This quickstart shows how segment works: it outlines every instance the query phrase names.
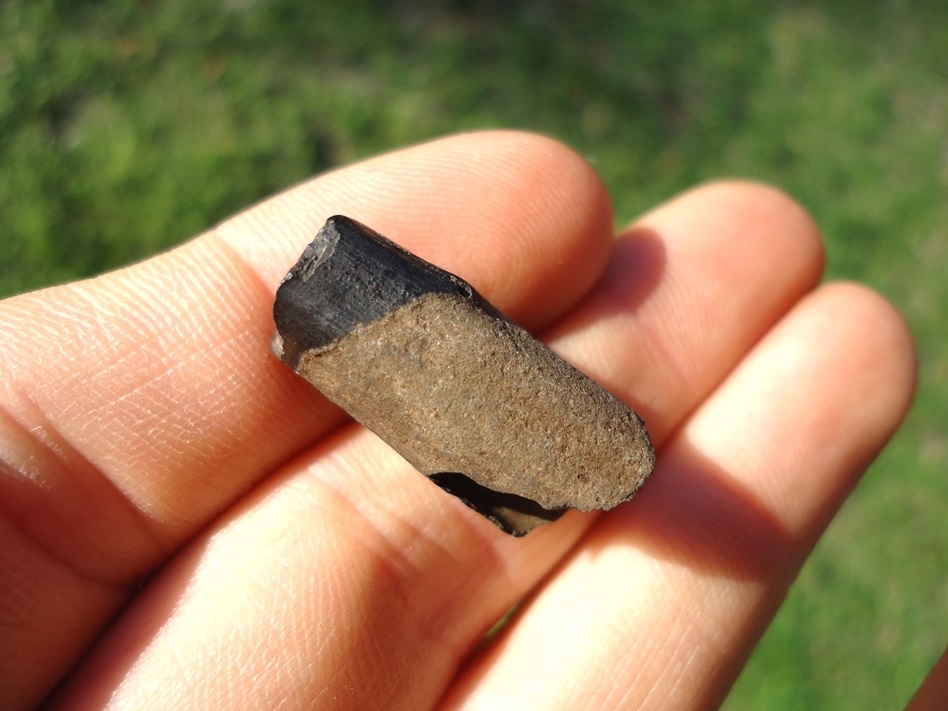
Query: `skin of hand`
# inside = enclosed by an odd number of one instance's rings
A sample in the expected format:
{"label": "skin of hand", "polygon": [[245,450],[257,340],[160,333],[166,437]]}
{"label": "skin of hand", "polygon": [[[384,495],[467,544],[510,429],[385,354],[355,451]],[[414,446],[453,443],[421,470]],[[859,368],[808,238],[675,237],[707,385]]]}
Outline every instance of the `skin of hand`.
{"label": "skin of hand", "polygon": [[[742,181],[706,184],[657,207],[615,236],[610,199],[589,164],[553,140],[514,132],[485,132],[441,139],[322,175],[249,210],[170,252],[99,277],[0,301],[0,706],[25,709],[46,699],[49,708],[592,709],[705,709],[719,705],[817,539],[857,480],[903,418],[914,390],[915,356],[910,334],[897,312],[873,291],[850,283],[820,283],[824,257],[818,230],[800,207],[775,189]],[[271,353],[273,291],[323,221],[335,213],[350,215],[472,283],[482,294],[643,415],[658,449],[658,468],[635,500],[603,515],[571,513],[521,539],[511,538],[440,490],[285,367]],[[485,633],[517,602],[519,607],[502,631],[485,641]]]}

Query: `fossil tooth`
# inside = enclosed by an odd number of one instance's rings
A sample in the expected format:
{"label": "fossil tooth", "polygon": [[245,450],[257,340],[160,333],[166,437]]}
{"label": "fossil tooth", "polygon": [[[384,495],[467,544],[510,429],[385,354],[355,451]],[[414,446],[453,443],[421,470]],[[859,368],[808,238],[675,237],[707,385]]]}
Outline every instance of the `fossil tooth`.
{"label": "fossil tooth", "polygon": [[423,474],[512,535],[521,535],[570,509],[609,509],[632,498],[652,470],[656,458],[643,422],[635,412],[500,313],[461,278],[428,263],[352,219],[337,215],[329,219],[278,288],[274,309],[277,331],[272,348],[282,361],[379,436]]}

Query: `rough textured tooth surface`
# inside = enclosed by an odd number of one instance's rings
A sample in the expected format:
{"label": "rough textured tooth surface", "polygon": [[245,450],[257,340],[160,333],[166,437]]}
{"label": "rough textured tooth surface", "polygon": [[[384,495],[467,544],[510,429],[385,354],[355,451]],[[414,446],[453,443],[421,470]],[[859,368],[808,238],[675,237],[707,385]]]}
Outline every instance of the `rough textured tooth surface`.
{"label": "rough textured tooth surface", "polygon": [[272,347],[281,360],[379,436],[421,472],[509,533],[523,535],[539,524],[556,518],[567,509],[608,509],[632,498],[653,469],[655,456],[640,416],[501,314],[463,280],[416,257],[365,226],[339,215],[329,219],[278,288],[274,310],[277,333]]}

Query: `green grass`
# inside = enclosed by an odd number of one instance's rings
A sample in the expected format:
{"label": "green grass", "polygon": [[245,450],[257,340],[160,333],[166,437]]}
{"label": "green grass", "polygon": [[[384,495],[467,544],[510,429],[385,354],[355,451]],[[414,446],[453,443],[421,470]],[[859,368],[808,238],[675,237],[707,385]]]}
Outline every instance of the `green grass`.
{"label": "green grass", "polygon": [[105,271],[175,244],[257,199],[332,166],[447,132],[487,126],[520,127],[553,134],[575,147],[595,164],[612,192],[620,221],[698,181],[722,175],[750,176],[778,184],[804,202],[826,232],[830,277],[864,280],[895,300],[914,328],[921,352],[921,390],[913,415],[830,528],[725,706],[728,710],[901,708],[945,643],[948,627],[948,425],[948,96],[948,6],[940,2],[760,2],[725,0],[717,3],[536,0],[518,5],[498,0],[291,2],[284,0],[177,0],[103,3],[8,0],[0,5],[0,295]]}

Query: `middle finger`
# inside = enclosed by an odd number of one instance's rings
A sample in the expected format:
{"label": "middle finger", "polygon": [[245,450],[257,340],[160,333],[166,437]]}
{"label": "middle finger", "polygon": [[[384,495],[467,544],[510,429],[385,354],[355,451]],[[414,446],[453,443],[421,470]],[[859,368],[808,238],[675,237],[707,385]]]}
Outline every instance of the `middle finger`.
{"label": "middle finger", "polygon": [[[522,539],[511,539],[434,487],[372,435],[351,427],[309,456],[290,465],[172,566],[125,620],[100,653],[100,658],[137,650],[122,687],[144,693],[149,688],[179,684],[182,671],[216,704],[238,697],[248,704],[278,698],[365,707],[422,708],[436,702],[461,662],[491,624],[550,570],[594,518],[575,513]],[[552,334],[555,348],[645,415],[658,445],[784,311],[818,280],[822,256],[814,229],[801,210],[774,190],[746,185],[716,185],[695,191],[649,214],[618,243],[609,273],[591,295]],[[170,590],[180,598],[172,613],[163,608]],[[633,373],[623,366],[629,361],[641,364]],[[194,644],[194,629],[202,629],[200,644]]]}

